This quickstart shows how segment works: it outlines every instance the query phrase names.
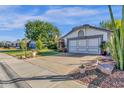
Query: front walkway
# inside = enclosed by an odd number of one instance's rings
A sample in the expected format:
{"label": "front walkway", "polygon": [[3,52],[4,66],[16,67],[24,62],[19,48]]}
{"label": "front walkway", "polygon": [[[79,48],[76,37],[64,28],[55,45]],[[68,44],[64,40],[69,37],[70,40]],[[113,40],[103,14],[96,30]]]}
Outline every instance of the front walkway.
{"label": "front walkway", "polygon": [[[25,82],[29,84],[30,87],[34,87],[39,88],[37,87],[44,88],[80,88],[87,87],[86,85],[82,85],[78,83],[74,80],[71,79],[68,75],[69,72],[75,68],[77,66],[73,66],[74,64],[74,63],[66,59],[71,65],[70,66],[60,57],[58,61],[57,62],[57,58],[53,57],[53,61],[52,59],[46,60],[41,58],[36,58],[24,61],[25,60],[19,60],[6,54],[0,53],[0,62],[5,63],[18,75],[22,78],[15,79],[17,78],[15,78],[11,79],[16,81],[15,82],[25,81]],[[72,60],[74,60],[73,57]],[[63,63],[60,62],[62,61]],[[43,57],[45,58],[47,57]],[[48,59],[48,56],[47,58]],[[71,58],[70,59],[71,61]]]}

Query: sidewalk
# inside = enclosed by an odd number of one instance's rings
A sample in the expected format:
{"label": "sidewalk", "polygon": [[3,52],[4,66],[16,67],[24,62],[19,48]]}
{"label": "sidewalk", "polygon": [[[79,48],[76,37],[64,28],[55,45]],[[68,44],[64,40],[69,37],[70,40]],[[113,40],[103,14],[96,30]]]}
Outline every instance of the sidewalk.
{"label": "sidewalk", "polygon": [[[22,61],[24,60],[19,60],[15,58],[5,54],[0,53],[0,61],[7,64],[14,72],[15,70],[15,73],[21,77],[20,79],[15,82],[21,81],[25,81],[26,82],[31,86],[29,87],[38,88],[82,88],[87,86],[83,85],[82,85],[73,80],[69,79],[68,76],[63,75],[66,73],[61,74],[63,73],[62,72],[60,73],[54,71],[56,70],[52,71],[52,70],[45,67],[46,64],[44,63],[42,67],[37,65],[32,64],[28,62]],[[53,63],[56,67],[58,65],[54,63]],[[63,67],[64,70],[64,66],[60,66]],[[43,62],[45,62],[44,60]]]}

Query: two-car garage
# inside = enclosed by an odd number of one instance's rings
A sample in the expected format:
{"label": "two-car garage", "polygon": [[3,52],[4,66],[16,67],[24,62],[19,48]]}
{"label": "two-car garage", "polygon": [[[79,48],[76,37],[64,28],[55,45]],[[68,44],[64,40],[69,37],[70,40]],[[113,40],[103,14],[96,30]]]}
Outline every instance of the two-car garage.
{"label": "two-car garage", "polygon": [[109,30],[97,27],[86,24],[87,25],[83,25],[75,27],[69,32],[60,39],[63,39],[65,47],[68,51],[70,53],[75,53],[90,54],[101,54],[101,50],[100,46],[102,43],[103,42],[108,42],[109,38],[111,35],[111,31]]}
{"label": "two-car garage", "polygon": [[93,37],[90,38],[86,37],[88,38],[84,38],[70,39],[68,41],[68,52],[73,53],[82,53],[86,54],[84,53],[89,54],[100,54],[100,47],[99,47],[101,43],[102,38],[100,37],[95,37],[91,38]]}

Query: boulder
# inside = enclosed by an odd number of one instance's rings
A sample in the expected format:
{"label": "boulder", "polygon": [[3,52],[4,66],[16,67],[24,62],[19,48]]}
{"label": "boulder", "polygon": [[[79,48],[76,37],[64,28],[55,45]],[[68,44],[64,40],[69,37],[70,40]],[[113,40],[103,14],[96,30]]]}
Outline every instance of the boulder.
{"label": "boulder", "polygon": [[97,70],[98,69],[102,72],[109,75],[111,74],[114,68],[114,65],[112,64],[98,64],[97,66]]}

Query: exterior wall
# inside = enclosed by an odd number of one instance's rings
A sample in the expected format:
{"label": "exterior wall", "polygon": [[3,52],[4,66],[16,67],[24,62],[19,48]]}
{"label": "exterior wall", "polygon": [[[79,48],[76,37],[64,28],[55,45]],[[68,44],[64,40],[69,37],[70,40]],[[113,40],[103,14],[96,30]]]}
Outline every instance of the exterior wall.
{"label": "exterior wall", "polygon": [[75,31],[71,33],[65,37],[63,38],[65,42],[65,46],[67,47],[67,39],[70,38],[78,37],[78,32],[81,30],[85,31],[84,32],[84,36],[88,36],[97,35],[103,35],[103,41],[108,41],[108,36],[111,36],[107,34],[110,34],[107,32],[96,29],[90,28],[86,28],[84,29],[85,28],[81,29]]}
{"label": "exterior wall", "polygon": [[79,30],[77,30],[71,33],[67,36],[63,38],[65,42],[65,46],[67,46],[67,39],[70,38],[78,37],[78,32],[81,30],[83,30],[84,31],[84,35],[85,35],[85,29],[81,29]]}
{"label": "exterior wall", "polygon": [[87,30],[86,28],[86,36],[99,35],[103,35],[103,41],[108,41],[108,33],[104,31],[102,31],[95,29],[88,28]]}

